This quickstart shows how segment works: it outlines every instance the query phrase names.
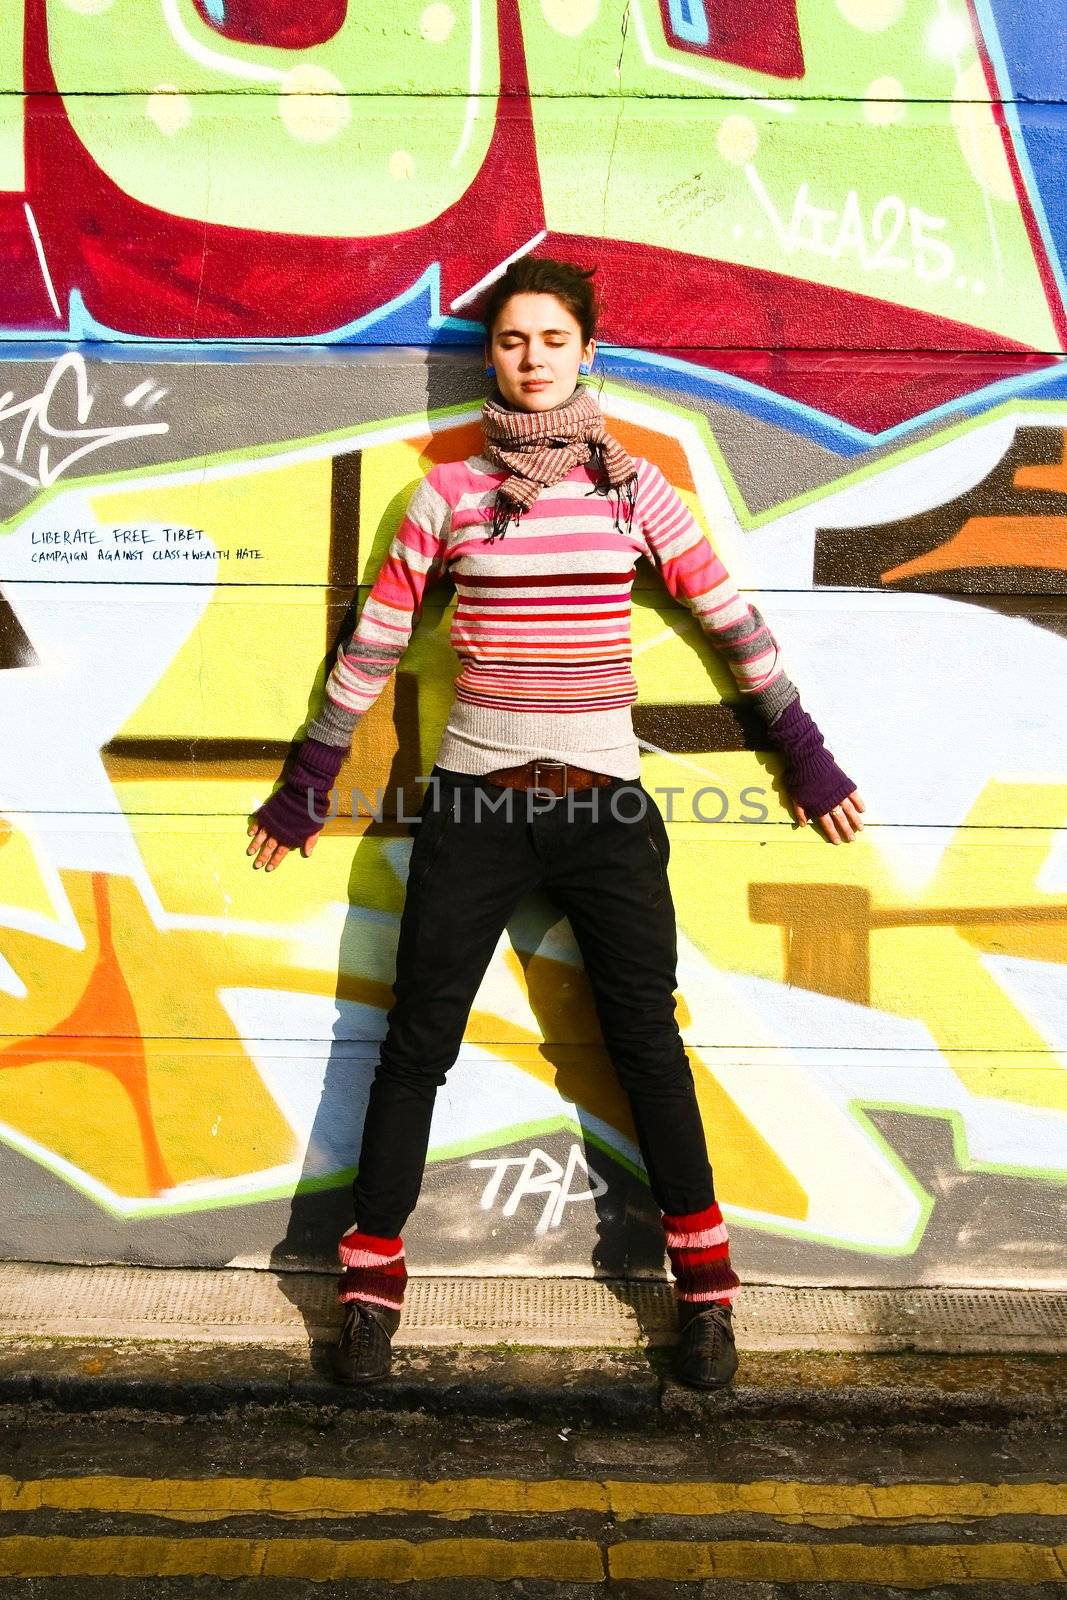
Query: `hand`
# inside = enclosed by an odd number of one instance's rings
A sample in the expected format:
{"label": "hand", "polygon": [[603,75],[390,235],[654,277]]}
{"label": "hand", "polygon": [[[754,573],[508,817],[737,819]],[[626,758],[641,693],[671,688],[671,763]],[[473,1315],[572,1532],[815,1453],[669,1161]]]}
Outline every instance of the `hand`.
{"label": "hand", "polygon": [[[855,834],[864,830],[859,814],[866,808],[857,788],[830,812],[820,816],[818,820],[830,841],[835,844],[851,841]],[[794,813],[799,823],[804,826],[809,820],[806,811],[798,802],[793,802]]]}
{"label": "hand", "polygon": [[[252,821],[248,828],[248,833],[253,839],[247,850],[245,855],[257,857],[253,862],[253,869],[263,867],[268,871],[273,871],[290,852],[290,848],[281,844],[268,833],[267,829]],[[322,831],[321,829],[308,837],[301,848],[305,857],[309,857]]]}

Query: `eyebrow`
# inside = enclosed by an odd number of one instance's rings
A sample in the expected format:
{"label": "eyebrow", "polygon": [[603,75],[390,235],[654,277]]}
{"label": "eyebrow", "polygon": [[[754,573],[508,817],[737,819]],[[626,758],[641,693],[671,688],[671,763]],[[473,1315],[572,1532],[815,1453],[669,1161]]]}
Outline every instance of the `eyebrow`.
{"label": "eyebrow", "polygon": [[[523,331],[513,328],[504,328],[497,331],[496,337],[511,336],[524,337]],[[545,334],[568,335],[572,330],[550,328],[541,331]]]}

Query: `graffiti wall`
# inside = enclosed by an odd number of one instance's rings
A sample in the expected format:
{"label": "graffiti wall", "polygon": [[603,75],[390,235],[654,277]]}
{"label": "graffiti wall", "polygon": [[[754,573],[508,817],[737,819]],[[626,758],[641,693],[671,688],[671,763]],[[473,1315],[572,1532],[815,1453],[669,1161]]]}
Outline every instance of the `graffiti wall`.
{"label": "graffiti wall", "polygon": [[[422,472],[475,450],[484,380],[477,298],[511,258],[533,251],[596,264],[603,309],[597,393],[617,437],[662,467],[781,639],[788,671],[868,803],[864,836],[843,849],[793,825],[775,758],[710,644],[647,568],[636,585],[633,631],[643,778],[668,818],[681,954],[677,1003],[740,1271],[752,1281],[1062,1284],[1067,1118],[1067,190],[1067,0],[765,0],[756,13],[736,0],[395,0],[389,7],[318,0],[7,0],[0,23],[0,1027],[0,1255],[30,1259],[334,1266],[390,987],[414,810],[451,702],[450,593],[435,589],[401,668],[359,729],[338,790],[358,803],[330,820],[314,854],[265,878],[245,857],[247,816],[272,789]],[[550,900],[532,897],[507,928],[477,998],[461,1056],[437,1102],[427,1182],[408,1237],[414,1271],[658,1273],[662,1237],[570,929]]]}

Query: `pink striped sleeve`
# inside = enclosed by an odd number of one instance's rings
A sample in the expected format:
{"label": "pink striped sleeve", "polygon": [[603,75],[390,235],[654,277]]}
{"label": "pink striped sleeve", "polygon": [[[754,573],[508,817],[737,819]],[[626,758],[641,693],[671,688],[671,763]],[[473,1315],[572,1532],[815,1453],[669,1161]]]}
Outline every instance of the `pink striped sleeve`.
{"label": "pink striped sleeve", "polygon": [[670,594],[689,608],[726,660],[741,692],[754,700],[770,723],[798,692],[781,665],[777,642],[759,610],[739,593],[730,574],[681,497],[654,463],[639,461],[638,513],[647,547]]}
{"label": "pink striped sleeve", "polygon": [[331,742],[340,743],[383,690],[408,645],[426,593],[444,570],[451,510],[439,483],[441,468],[436,466],[423,478],[415,490],[364,603],[356,627],[339,652],[326,684],[326,706],[309,730]]}

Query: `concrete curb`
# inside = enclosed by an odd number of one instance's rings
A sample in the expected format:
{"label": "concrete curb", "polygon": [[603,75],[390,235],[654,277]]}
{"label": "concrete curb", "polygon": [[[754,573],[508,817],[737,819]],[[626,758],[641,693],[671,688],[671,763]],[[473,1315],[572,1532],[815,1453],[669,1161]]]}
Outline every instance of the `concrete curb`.
{"label": "concrete curb", "polygon": [[671,1382],[666,1352],[474,1350],[399,1352],[388,1380],[352,1389],[336,1384],[328,1371],[328,1346],[313,1345],[300,1361],[274,1348],[127,1342],[89,1345],[75,1340],[9,1340],[0,1344],[0,1406],[51,1408],[62,1414],[116,1412],[192,1417],[260,1407],[301,1414],[400,1413],[538,1420],[558,1426],[684,1427],[705,1422],[767,1419],[888,1426],[912,1424],[1063,1428],[1062,1394],[1067,1390],[1067,1358],[1057,1356],[927,1356],[743,1352],[739,1376],[729,1391],[705,1394]]}
{"label": "concrete curb", "polygon": [[[340,1321],[335,1274],[243,1268],[204,1269],[0,1262],[0,1336],[79,1337],[99,1343],[117,1338],[215,1345],[227,1342],[303,1352],[311,1341],[330,1341]],[[910,1287],[896,1289],[840,1288],[747,1284],[734,1307],[738,1344],[750,1350],[902,1351],[1067,1353],[1067,1293],[1021,1289]],[[408,1283],[402,1324],[394,1344],[398,1350],[514,1345],[544,1348],[633,1350],[673,1344],[675,1321],[672,1293],[667,1282],[595,1279],[414,1277]]]}
{"label": "concrete curb", "polygon": [[64,1412],[131,1411],[179,1416],[263,1406],[326,1413],[383,1412],[540,1419],[566,1425],[681,1426],[707,1419],[801,1418],[807,1421],[1056,1426],[1067,1377],[1067,1294],[1000,1289],[822,1289],[764,1285],[747,1286],[734,1315],[742,1368],[731,1390],[709,1394],[682,1388],[669,1379],[675,1314],[668,1284],[577,1279],[411,1279],[391,1376],[380,1384],[350,1389],[333,1381],[328,1354],[341,1318],[333,1273],[2,1263],[0,1267],[0,1405],[53,1407]]}

